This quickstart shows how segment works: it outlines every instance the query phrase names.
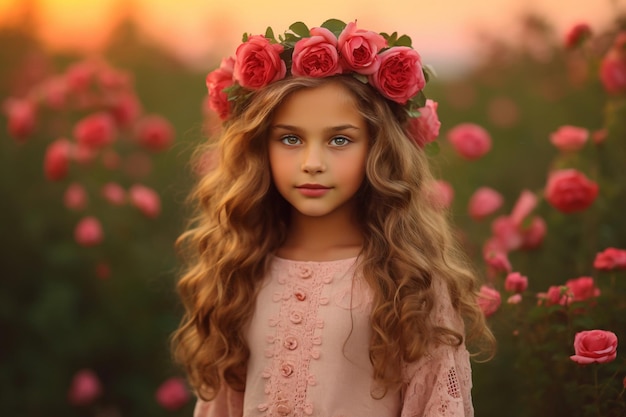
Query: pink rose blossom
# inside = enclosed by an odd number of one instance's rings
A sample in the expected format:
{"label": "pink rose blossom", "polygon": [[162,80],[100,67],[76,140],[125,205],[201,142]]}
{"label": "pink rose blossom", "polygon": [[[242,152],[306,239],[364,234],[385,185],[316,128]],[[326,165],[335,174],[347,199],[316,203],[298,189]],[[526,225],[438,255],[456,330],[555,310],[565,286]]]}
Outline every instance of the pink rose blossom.
{"label": "pink rose blossom", "polygon": [[568,125],[559,127],[559,129],[550,135],[550,140],[552,144],[560,150],[566,152],[577,151],[583,148],[589,137],[589,131],[584,128]]}
{"label": "pink rose blossom", "polygon": [[594,182],[590,180],[582,173],[574,169],[555,170],[550,174],[544,191],[546,199],[550,204],[558,210],[564,213],[571,213],[584,210],[592,204],[598,195],[598,185]]}
{"label": "pink rose blossom", "polygon": [[380,65],[378,54],[383,48],[387,46],[387,42],[383,36],[372,31],[368,31],[356,28],[356,23],[350,21],[339,36],[338,41],[338,47],[340,54],[341,62],[344,69],[350,71],[365,75],[370,75],[374,73],[379,69]]}
{"label": "pink rose blossom", "polygon": [[409,47],[398,46],[390,48],[379,54],[380,64],[378,71],[368,76],[369,83],[377,89],[382,95],[391,100],[400,104],[405,104],[420,91],[423,89],[426,83],[421,62],[421,58],[418,52]]}
{"label": "pink rose blossom", "polygon": [[156,115],[149,115],[142,118],[136,125],[135,136],[142,147],[156,152],[165,150],[171,146],[175,136],[174,129],[170,122],[162,116]]}
{"label": "pink rose blossom", "polygon": [[161,206],[159,195],[152,189],[142,185],[136,184],[129,189],[129,197],[131,204],[146,216],[150,218],[156,218],[160,213]]}
{"label": "pink rose blossom", "polygon": [[65,178],[68,172],[72,146],[70,142],[66,139],[57,139],[47,147],[44,159],[44,170],[46,178],[52,181],[56,181]]}
{"label": "pink rose blossom", "polygon": [[626,250],[610,247],[597,254],[594,261],[594,268],[601,270],[607,271],[614,270],[622,270],[626,269]]}
{"label": "pink rose blossom", "polygon": [[572,300],[573,296],[570,290],[567,286],[562,285],[560,286],[550,286],[546,293],[538,293],[537,296],[539,305],[551,306],[554,305],[560,305],[564,306],[569,304]]}
{"label": "pink rose blossom", "polygon": [[165,409],[171,411],[175,411],[181,408],[190,401],[190,394],[183,378],[170,378],[163,382],[158,388],[155,394],[155,397],[158,404]]}
{"label": "pink rose blossom", "polygon": [[499,308],[501,304],[501,295],[496,289],[483,285],[480,290],[477,300],[479,307],[485,316],[488,317],[494,314]]}
{"label": "pink rose blossom", "polygon": [[570,356],[571,360],[579,364],[584,365],[592,363],[606,363],[615,360],[617,356],[617,350],[618,340],[616,334],[610,331],[600,330],[589,330],[580,332],[575,335],[574,344],[575,355]]}
{"label": "pink rose blossom", "polygon": [[481,187],[476,190],[470,198],[468,207],[468,211],[471,218],[475,220],[480,220],[492,214],[502,206],[504,200],[501,194],[495,190],[489,187]]}
{"label": "pink rose blossom", "polygon": [[91,404],[101,395],[102,391],[101,384],[96,374],[92,370],[84,369],[77,372],[72,379],[68,394],[68,401],[75,406],[82,406]]}
{"label": "pink rose blossom", "polygon": [[116,206],[120,206],[126,204],[126,192],[119,184],[112,182],[108,182],[102,186],[101,190],[101,194],[104,199],[112,205]]}
{"label": "pink rose blossom", "polygon": [[65,77],[51,77],[42,83],[40,90],[40,93],[42,97],[42,102],[46,104],[49,107],[55,110],[61,110],[66,106],[68,99],[68,86]]}
{"label": "pink rose blossom", "polygon": [[85,61],[76,62],[68,67],[65,73],[65,77],[70,91],[75,94],[84,92],[89,86],[93,80],[96,68],[93,62],[85,60]]}
{"label": "pink rose blossom", "polygon": [[84,118],[77,123],[74,129],[74,136],[79,144],[87,146],[94,149],[98,149],[107,146],[115,140],[116,134],[116,128],[114,119],[110,114],[103,112],[99,112],[90,115]]}
{"label": "pink rose blossom", "polygon": [[425,106],[418,109],[420,116],[409,120],[409,126],[408,131],[410,136],[421,149],[428,143],[434,142],[439,135],[441,124],[439,120],[437,112],[438,103],[428,98]]}
{"label": "pink rose blossom", "polygon": [[436,207],[446,209],[450,207],[454,198],[454,190],[450,183],[446,181],[442,180],[434,180],[428,187],[426,192],[428,200]]}
{"label": "pink rose blossom", "polygon": [[272,44],[269,40],[262,35],[255,35],[249,37],[247,41],[241,44],[236,51],[236,56],[233,74],[234,79],[243,87],[254,90],[261,88],[273,82],[284,78],[286,74],[286,64],[279,56],[284,50],[283,46],[277,43]]}
{"label": "pink rose blossom", "polygon": [[337,40],[334,34],[329,30],[325,28],[312,28],[310,31],[310,37],[303,38],[296,42],[293,51],[291,73],[296,76],[325,77],[340,74],[342,69],[339,63],[339,57],[337,49]]}
{"label": "pink rose blossom", "polygon": [[572,279],[568,280],[565,285],[569,288],[569,292],[571,293],[572,297],[572,301],[584,301],[588,299],[598,297],[600,294],[600,289],[595,286],[594,279],[591,277],[579,277],[581,278]]}
{"label": "pink rose blossom", "polygon": [[593,131],[591,134],[592,142],[596,145],[600,145],[605,142],[607,137],[608,137],[608,130],[607,128],[604,128]]}
{"label": "pink rose blossom", "polygon": [[491,138],[488,132],[480,126],[472,123],[463,123],[456,126],[449,131],[447,137],[454,149],[459,155],[468,160],[475,160],[480,158],[490,151],[491,147]]}
{"label": "pink rose blossom", "polygon": [[510,304],[519,304],[522,300],[522,295],[518,293],[512,295],[507,299],[507,303]]}
{"label": "pink rose blossom", "polygon": [[518,272],[513,272],[508,274],[505,280],[504,286],[506,291],[512,292],[519,293],[526,291],[528,284],[528,278],[522,275]]}
{"label": "pink rose blossom", "polygon": [[523,236],[519,228],[517,227],[509,216],[500,216],[493,220],[491,227],[493,238],[497,240],[506,253],[508,252],[519,249],[523,243]]}
{"label": "pink rose blossom", "polygon": [[206,78],[206,85],[208,92],[208,107],[217,113],[221,120],[224,120],[228,118],[230,113],[230,104],[227,93],[223,90],[233,85],[233,75],[235,63],[234,57],[223,58],[219,68],[209,73]]}
{"label": "pink rose blossom", "polygon": [[528,190],[523,190],[517,200],[511,212],[510,217],[511,221],[517,226],[520,226],[526,217],[533,211],[537,204],[537,196],[532,192]]}
{"label": "pink rose blossom", "polygon": [[118,125],[126,127],[132,124],[140,115],[142,111],[142,107],[140,102],[135,93],[124,91],[111,96],[107,101],[107,106],[115,121]]}
{"label": "pink rose blossom", "polygon": [[599,78],[603,85],[605,90],[610,94],[626,94],[626,32],[621,32],[615,39],[613,45],[609,50],[602,60],[600,66]]}
{"label": "pink rose blossom", "polygon": [[509,273],[512,271],[512,267],[506,253],[498,251],[489,252],[484,255],[484,259],[489,267],[492,274],[503,273]]}
{"label": "pink rose blossom", "polygon": [[68,209],[75,210],[83,210],[87,207],[88,199],[87,193],[85,189],[81,184],[77,183],[73,183],[69,185],[64,194],[64,204]]}
{"label": "pink rose blossom", "polygon": [[583,43],[586,39],[590,38],[592,34],[591,28],[588,24],[584,23],[578,23],[570,28],[565,37],[564,43],[566,48],[573,48],[578,46]]}
{"label": "pink rose blossom", "polygon": [[103,233],[101,224],[99,220],[92,216],[82,218],[75,227],[74,236],[76,241],[79,245],[87,247],[98,245],[103,241]]}
{"label": "pink rose blossom", "polygon": [[32,134],[35,129],[36,121],[36,106],[32,101],[25,99],[8,99],[4,104],[4,109],[7,116],[8,132],[13,138],[19,141],[24,141]]}
{"label": "pink rose blossom", "polygon": [[72,148],[71,156],[74,161],[81,165],[87,165],[91,163],[96,158],[97,154],[97,150],[83,143],[76,143]]}
{"label": "pink rose blossom", "polygon": [[543,242],[544,238],[546,234],[547,228],[546,222],[541,217],[535,216],[528,227],[521,230],[522,240],[521,249],[529,250],[538,248]]}

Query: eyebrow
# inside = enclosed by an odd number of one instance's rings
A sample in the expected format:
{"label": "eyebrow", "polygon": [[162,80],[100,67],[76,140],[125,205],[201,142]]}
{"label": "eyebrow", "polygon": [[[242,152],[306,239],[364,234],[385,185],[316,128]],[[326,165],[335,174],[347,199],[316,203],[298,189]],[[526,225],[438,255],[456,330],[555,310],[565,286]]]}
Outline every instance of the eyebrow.
{"label": "eyebrow", "polygon": [[[351,129],[356,130],[360,130],[360,128],[351,124],[344,124],[327,128],[326,131],[337,132]],[[272,125],[272,129],[280,129],[294,131],[300,131],[301,129],[296,126],[283,124]]]}

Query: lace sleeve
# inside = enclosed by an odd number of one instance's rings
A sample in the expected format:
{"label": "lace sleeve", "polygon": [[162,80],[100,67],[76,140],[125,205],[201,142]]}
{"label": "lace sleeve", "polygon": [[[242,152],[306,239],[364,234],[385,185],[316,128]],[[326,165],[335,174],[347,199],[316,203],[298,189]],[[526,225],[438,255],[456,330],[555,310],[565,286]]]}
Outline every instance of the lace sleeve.
{"label": "lace sleeve", "polygon": [[401,417],[474,417],[474,412],[471,397],[471,373],[468,353],[464,346],[457,347],[445,345],[441,345],[433,352],[425,356],[415,363],[406,366],[405,371],[408,381],[405,391]]}
{"label": "lace sleeve", "polygon": [[193,417],[241,417],[243,414],[243,393],[232,390],[229,386],[224,386],[213,400],[208,402],[201,399],[198,399],[195,406]]}
{"label": "lace sleeve", "polygon": [[[471,395],[472,386],[469,353],[464,344],[453,346],[445,344],[441,344],[432,348],[424,357],[420,358],[417,362],[405,365],[404,376],[406,383],[401,417],[473,417],[474,413]],[[453,307],[445,284],[441,282],[435,282],[435,289],[436,300],[432,315],[432,320],[435,325],[442,326],[464,333],[463,322],[459,314]]]}

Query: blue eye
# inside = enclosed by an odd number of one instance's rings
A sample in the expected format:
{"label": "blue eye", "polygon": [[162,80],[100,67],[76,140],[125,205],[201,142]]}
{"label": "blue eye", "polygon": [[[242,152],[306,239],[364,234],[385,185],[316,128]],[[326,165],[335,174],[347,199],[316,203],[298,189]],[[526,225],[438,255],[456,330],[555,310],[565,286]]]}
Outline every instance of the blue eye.
{"label": "blue eye", "polygon": [[351,142],[348,138],[342,136],[338,136],[333,138],[332,138],[330,142],[335,146],[341,147],[345,146]]}
{"label": "blue eye", "polygon": [[287,145],[296,145],[301,143],[300,139],[297,137],[293,135],[287,135],[280,138],[281,142]]}

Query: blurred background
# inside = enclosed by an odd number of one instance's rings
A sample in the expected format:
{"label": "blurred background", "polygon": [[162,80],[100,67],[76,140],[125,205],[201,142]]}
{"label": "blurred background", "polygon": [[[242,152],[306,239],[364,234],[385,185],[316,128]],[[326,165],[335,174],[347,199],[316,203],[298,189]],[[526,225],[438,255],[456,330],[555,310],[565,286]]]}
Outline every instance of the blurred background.
{"label": "blurred background", "polygon": [[[452,218],[482,274],[481,244],[490,234],[489,224],[477,222],[467,214],[467,200],[480,185],[494,188],[505,198],[501,211],[509,212],[522,189],[541,190],[558,153],[547,138],[561,125],[574,124],[598,131],[607,125],[607,97],[597,76],[598,61],[609,48],[616,33],[625,28],[626,0],[477,0],[470,2],[459,0],[377,2],[369,0],[317,1],[306,4],[280,0],[227,2],[210,0],[0,0],[0,214],[0,416],[190,416],[194,407],[180,371],[171,363],[168,340],[182,313],[173,288],[180,266],[173,243],[184,228],[188,212],[185,199],[196,174],[189,163],[194,150],[216,125],[206,106],[205,76],[225,56],[232,54],[243,32],[259,34],[269,25],[279,34],[298,19],[313,27],[330,18],[358,21],[360,28],[408,34],[425,62],[433,66],[439,76],[427,86],[426,95],[439,103],[438,113],[442,123],[438,154],[432,158],[437,176],[453,185]],[[544,203],[539,208],[562,238],[545,241],[540,252],[512,256],[515,265],[534,278],[535,291],[587,271],[581,262],[572,262],[571,242],[583,241],[589,230],[564,225]],[[510,366],[512,351],[505,340],[494,362],[476,365],[474,396],[477,416],[495,416],[512,407],[511,416],[533,415],[515,393],[516,375]],[[466,121],[479,124],[490,132],[494,149],[479,162],[468,162],[455,153],[445,138],[451,128]],[[603,232],[581,250],[591,253],[607,245],[626,247],[626,226],[620,214],[601,206]],[[569,50],[565,45],[567,32],[578,22],[590,25],[594,40],[583,49]],[[604,166],[611,174],[623,179],[624,131],[609,133],[619,144]],[[69,139],[83,137],[101,150],[91,153]],[[625,207],[623,191],[611,203],[607,207]]]}

